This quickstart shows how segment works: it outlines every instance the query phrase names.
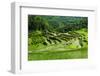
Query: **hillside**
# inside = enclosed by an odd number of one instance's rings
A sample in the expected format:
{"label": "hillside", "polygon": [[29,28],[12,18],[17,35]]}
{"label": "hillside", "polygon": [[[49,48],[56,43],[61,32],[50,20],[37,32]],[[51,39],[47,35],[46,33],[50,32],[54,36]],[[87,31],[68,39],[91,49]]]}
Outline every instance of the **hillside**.
{"label": "hillside", "polygon": [[[86,58],[87,57],[87,50],[86,50],[88,48],[88,33],[87,32],[89,31],[87,30],[87,18],[86,17],[71,17],[69,16],[69,17],[64,17],[64,16],[33,16],[33,15],[31,16],[29,15],[29,20],[28,20],[29,22],[28,22],[29,23],[28,26],[30,27],[28,29],[29,30],[29,33],[28,33],[28,53],[29,53],[29,55],[28,58],[29,60],[41,60],[41,58],[37,56],[40,56],[43,57],[43,58],[45,60],[45,59],[59,59],[59,58],[62,59],[62,58],[60,58],[60,56],[63,56],[63,59],[65,59],[67,54],[70,54],[71,58]],[[55,53],[55,56],[53,58],[49,58],[47,56],[49,56],[50,55],[50,57],[53,56],[53,53]],[[56,58],[56,52],[58,57],[59,56],[58,58]],[[83,52],[81,50],[84,50]],[[60,55],[60,53],[63,53]],[[69,53],[69,51],[71,52]],[[71,55],[70,53],[72,53]],[[75,57],[74,57],[75,54]],[[78,50],[80,50],[78,51]],[[77,51],[75,52],[75,51]],[[79,52],[77,53],[77,52]],[[76,56],[76,55],[78,55]],[[34,56],[36,56],[34,57]],[[84,50],[85,49],[85,50]],[[85,51],[85,52],[84,51]],[[84,52],[84,53],[83,52]],[[82,53],[83,53],[83,54]],[[66,55],[65,55],[66,54]],[[46,56],[46,57],[45,57]],[[46,58],[47,57],[47,58]],[[65,57],[65,58],[64,58]],[[70,58],[70,57],[69,58]]]}

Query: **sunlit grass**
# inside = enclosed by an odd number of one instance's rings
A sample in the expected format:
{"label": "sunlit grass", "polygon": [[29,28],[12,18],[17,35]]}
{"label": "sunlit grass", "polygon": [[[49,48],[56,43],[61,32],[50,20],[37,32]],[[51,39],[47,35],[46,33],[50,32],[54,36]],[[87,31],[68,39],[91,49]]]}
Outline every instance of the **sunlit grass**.
{"label": "sunlit grass", "polygon": [[49,60],[62,59],[78,59],[87,58],[88,57],[87,53],[88,55],[87,50],[87,48],[82,48],[80,49],[73,50],[65,51],[67,50],[63,51],[56,51],[58,50],[48,51],[37,52],[29,53],[28,55],[28,59],[29,61],[34,60]]}

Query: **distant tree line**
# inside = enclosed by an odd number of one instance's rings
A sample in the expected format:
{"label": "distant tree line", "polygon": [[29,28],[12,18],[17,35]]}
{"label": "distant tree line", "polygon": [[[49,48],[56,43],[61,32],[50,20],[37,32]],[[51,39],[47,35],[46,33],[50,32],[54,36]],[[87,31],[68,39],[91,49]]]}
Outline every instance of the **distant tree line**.
{"label": "distant tree line", "polygon": [[28,28],[29,32],[39,30],[45,32],[49,31],[50,32],[66,32],[71,31],[78,30],[82,28],[88,28],[88,18],[87,17],[83,17],[69,16],[50,16],[36,15],[28,15]]}

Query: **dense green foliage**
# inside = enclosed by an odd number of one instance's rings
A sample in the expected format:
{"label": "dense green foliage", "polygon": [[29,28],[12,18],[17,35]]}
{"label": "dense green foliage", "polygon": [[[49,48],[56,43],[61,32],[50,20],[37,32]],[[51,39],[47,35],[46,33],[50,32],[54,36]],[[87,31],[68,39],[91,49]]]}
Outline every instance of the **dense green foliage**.
{"label": "dense green foliage", "polygon": [[[69,50],[75,50],[79,49],[80,52],[83,57],[84,58],[88,57],[87,56],[83,56],[81,50],[82,48],[86,48],[87,50],[88,46],[88,36],[87,32],[88,32],[87,28],[88,22],[88,18],[86,17],[81,17],[65,16],[43,16],[29,15],[28,18],[28,50],[29,54],[28,59],[30,60],[34,59],[32,60],[41,60],[41,58],[38,59],[38,55],[41,54],[39,55],[43,56],[42,60],[46,59],[45,57],[49,54],[52,56],[53,55],[52,52],[58,53],[59,57],[58,59],[62,59],[62,58],[60,58],[61,52],[59,51],[63,51],[66,56],[64,56],[63,55],[63,59],[65,59],[71,58],[69,57],[67,56],[67,54]],[[77,58],[73,56],[73,52],[72,54],[72,58]],[[57,59],[55,54],[54,58],[53,59]],[[37,58],[35,59],[32,57],[36,56]],[[83,58],[80,56],[78,56],[78,58]],[[44,54],[46,51],[46,56]],[[49,59],[52,59],[52,58],[49,57]],[[74,53],[78,55],[76,52]],[[87,55],[87,52],[85,52],[86,54]],[[39,54],[37,55],[38,52]]]}

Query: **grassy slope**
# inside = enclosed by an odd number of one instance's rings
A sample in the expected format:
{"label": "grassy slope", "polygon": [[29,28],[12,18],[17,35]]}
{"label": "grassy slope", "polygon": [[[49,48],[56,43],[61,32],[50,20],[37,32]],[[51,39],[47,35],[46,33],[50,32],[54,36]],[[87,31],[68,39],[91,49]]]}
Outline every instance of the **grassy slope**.
{"label": "grassy slope", "polygon": [[[83,58],[87,58],[87,49],[89,48],[86,47],[78,49],[69,49],[71,48],[68,49],[65,45],[64,47],[63,43],[59,43],[61,44],[56,44],[45,46],[44,47],[41,43],[39,46],[32,45],[28,47],[28,49],[30,52],[28,54],[28,60],[31,60],[29,61],[34,60],[47,60],[62,59],[70,59]],[[83,29],[81,30],[76,31],[77,33],[84,34],[86,37],[87,35],[87,33],[83,31],[86,31]]]}

